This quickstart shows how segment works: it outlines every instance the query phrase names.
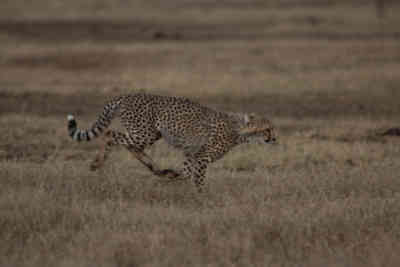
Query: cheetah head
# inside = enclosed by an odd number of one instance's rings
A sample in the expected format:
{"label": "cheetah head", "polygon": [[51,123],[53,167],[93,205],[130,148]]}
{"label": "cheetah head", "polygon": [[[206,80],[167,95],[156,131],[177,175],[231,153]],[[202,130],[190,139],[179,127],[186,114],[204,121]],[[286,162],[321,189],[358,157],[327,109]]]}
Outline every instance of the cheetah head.
{"label": "cheetah head", "polygon": [[239,130],[239,134],[243,137],[245,137],[247,142],[264,143],[276,143],[277,141],[276,135],[272,123],[268,119],[258,116],[252,113],[250,114],[244,114],[243,119],[243,124],[241,129]]}

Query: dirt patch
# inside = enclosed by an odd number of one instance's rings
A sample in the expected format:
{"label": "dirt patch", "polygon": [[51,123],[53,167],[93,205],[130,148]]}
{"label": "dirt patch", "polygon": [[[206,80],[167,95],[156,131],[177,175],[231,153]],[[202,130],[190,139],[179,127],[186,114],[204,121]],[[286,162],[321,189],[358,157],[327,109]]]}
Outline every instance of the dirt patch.
{"label": "dirt patch", "polygon": [[[344,98],[342,92],[335,92],[335,95],[313,95],[306,92],[299,95],[270,94],[266,95],[256,95],[249,97],[219,96],[198,98],[197,101],[207,106],[221,110],[231,111],[254,112],[271,116],[291,117],[301,119],[305,117],[324,118],[349,117],[353,116],[385,118],[400,116],[400,107],[397,102],[399,95],[395,96],[381,92],[377,95],[370,92],[366,94],[360,91],[358,92],[347,92]],[[8,113],[25,113],[36,114],[40,116],[63,116],[71,112],[77,115],[85,115],[92,116],[97,114],[101,111],[103,106],[113,95],[107,95],[100,93],[92,93],[84,92],[73,95],[63,95],[48,93],[13,93],[5,92],[0,94],[0,115]]]}
{"label": "dirt patch", "polygon": [[382,136],[400,136],[400,128],[398,127],[393,127],[395,128],[391,128],[387,130],[380,134]]}
{"label": "dirt patch", "polygon": [[43,55],[39,54],[18,56],[12,58],[6,61],[5,63],[10,66],[15,66],[29,68],[36,68],[41,67],[56,68],[65,71],[77,71],[97,69],[101,68],[108,69],[123,65],[122,63],[123,55],[117,54],[110,51],[97,52],[93,51],[80,51],[78,52],[62,53],[60,52]]}
{"label": "dirt patch", "polygon": [[[138,40],[142,41],[167,40],[204,40],[227,39],[232,38],[235,36],[239,37],[235,30],[228,26],[216,25],[205,25],[189,23],[158,22],[127,20],[123,21],[113,20],[100,20],[96,19],[88,20],[82,19],[80,20],[62,20],[40,21],[6,21],[0,22],[0,30],[10,36],[38,41],[58,41],[66,42],[87,40],[98,41],[133,41]],[[254,28],[258,25],[249,25],[245,27],[249,29],[247,36],[255,38],[260,35],[255,33]]]}
{"label": "dirt patch", "polygon": [[[10,37],[25,40],[51,42],[69,42],[84,41],[121,42],[144,41],[204,41],[227,40],[248,40],[271,39],[297,39],[301,38],[310,39],[323,39],[334,40],[355,39],[368,40],[382,38],[400,39],[400,33],[394,32],[387,33],[367,32],[352,32],[300,31],[275,32],[265,30],[276,26],[278,22],[269,20],[265,22],[252,22],[228,24],[213,24],[195,23],[187,21],[171,22],[161,21],[157,22],[141,20],[118,20],[84,19],[78,19],[76,20],[32,20],[0,21],[0,31]],[[320,18],[308,16],[299,20],[306,25],[313,27],[317,23],[322,21]],[[292,23],[298,23],[297,20]]]}
{"label": "dirt patch", "polygon": [[6,113],[29,113],[43,116],[56,115],[65,115],[71,112],[78,115],[83,114],[88,114],[100,111],[101,105],[104,104],[107,98],[103,95],[92,94],[66,95],[62,95],[47,93],[0,93],[0,115]]}
{"label": "dirt patch", "polygon": [[358,142],[373,143],[379,143],[383,144],[387,143],[387,140],[376,134],[354,135],[329,136],[327,135],[318,134],[314,134],[309,137],[313,139],[320,141],[330,141],[342,143],[350,143],[350,144]]}

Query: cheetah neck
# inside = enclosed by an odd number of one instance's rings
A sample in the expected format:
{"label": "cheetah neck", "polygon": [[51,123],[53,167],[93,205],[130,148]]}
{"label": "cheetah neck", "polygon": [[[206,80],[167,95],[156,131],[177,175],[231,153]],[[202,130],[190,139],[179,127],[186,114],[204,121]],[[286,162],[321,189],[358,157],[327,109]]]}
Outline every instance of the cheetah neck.
{"label": "cheetah neck", "polygon": [[235,131],[237,134],[236,141],[236,145],[243,144],[241,143],[246,143],[250,142],[248,140],[249,134],[243,134],[242,132],[245,127],[246,129],[246,123],[245,114],[241,113],[227,113],[231,120],[233,124],[233,127]]}

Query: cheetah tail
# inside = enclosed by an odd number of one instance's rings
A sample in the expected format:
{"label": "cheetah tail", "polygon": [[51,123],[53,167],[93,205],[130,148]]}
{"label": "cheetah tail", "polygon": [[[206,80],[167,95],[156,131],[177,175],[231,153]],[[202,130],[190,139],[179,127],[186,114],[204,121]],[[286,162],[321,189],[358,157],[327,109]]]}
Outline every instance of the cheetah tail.
{"label": "cheetah tail", "polygon": [[118,98],[111,101],[105,105],[103,111],[90,129],[82,130],[77,127],[77,123],[73,115],[69,114],[67,117],[68,121],[68,133],[70,137],[74,140],[79,141],[89,141],[97,137],[102,134],[104,130],[109,126],[116,113],[119,109],[121,101],[121,98]]}

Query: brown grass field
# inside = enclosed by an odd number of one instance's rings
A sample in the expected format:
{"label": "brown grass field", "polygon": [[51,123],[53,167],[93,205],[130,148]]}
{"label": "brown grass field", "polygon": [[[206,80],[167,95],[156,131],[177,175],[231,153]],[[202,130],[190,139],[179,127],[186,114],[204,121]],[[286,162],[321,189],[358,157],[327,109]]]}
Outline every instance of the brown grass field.
{"label": "brown grass field", "polygon": [[[400,137],[385,137],[378,135],[389,127],[400,127],[400,5],[388,0],[383,18],[377,18],[373,1],[315,0],[261,1],[257,0],[199,1],[187,0],[153,1],[49,1],[5,0],[0,5],[0,266],[83,266],[400,266]],[[198,194],[191,182],[164,183],[123,150],[114,151],[103,170],[90,173],[89,164],[95,153],[99,142],[77,144],[66,135],[66,114],[76,114],[81,127],[89,127],[107,99],[118,94],[132,92],[142,88],[152,93],[186,96],[214,108],[229,111],[257,112],[270,118],[277,127],[279,145],[244,145],[236,148],[208,169],[206,192]],[[178,168],[183,156],[161,140],[147,152],[163,167]]]}

